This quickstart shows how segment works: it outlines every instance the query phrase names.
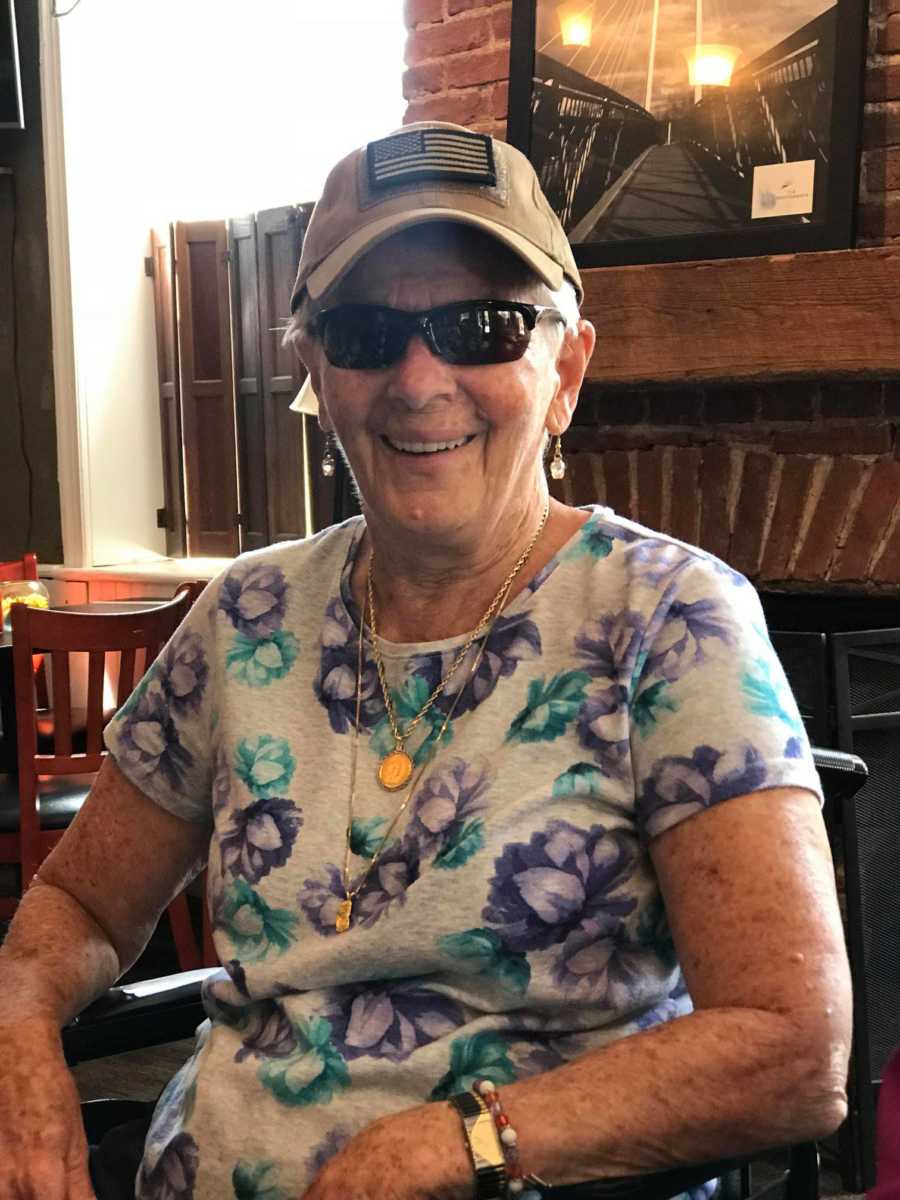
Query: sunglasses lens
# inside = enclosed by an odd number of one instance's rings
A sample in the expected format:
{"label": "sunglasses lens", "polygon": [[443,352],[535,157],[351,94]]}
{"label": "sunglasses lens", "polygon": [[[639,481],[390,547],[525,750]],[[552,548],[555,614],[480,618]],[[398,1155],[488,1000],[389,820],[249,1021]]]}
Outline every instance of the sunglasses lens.
{"label": "sunglasses lens", "polygon": [[442,357],[455,365],[485,365],[513,361],[522,357],[529,344],[531,329],[524,312],[496,304],[467,304],[441,310],[432,315],[430,324],[435,345]]}
{"label": "sunglasses lens", "polygon": [[331,309],[321,318],[320,329],[324,353],[332,365],[347,369],[377,369],[390,365],[402,356],[409,334],[401,313],[393,314],[388,310],[362,305],[347,304]]}

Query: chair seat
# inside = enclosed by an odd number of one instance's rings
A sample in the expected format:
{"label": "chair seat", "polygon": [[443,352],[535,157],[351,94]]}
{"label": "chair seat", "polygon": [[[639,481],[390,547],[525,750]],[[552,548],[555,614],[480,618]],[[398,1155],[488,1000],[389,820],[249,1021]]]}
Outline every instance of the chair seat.
{"label": "chair seat", "polygon": [[[94,776],[90,774],[79,775],[39,776],[39,787],[41,827],[48,830],[66,829],[81,807],[89,792]],[[19,805],[18,776],[14,774],[1,774],[0,779],[0,833],[16,833],[19,828]]]}

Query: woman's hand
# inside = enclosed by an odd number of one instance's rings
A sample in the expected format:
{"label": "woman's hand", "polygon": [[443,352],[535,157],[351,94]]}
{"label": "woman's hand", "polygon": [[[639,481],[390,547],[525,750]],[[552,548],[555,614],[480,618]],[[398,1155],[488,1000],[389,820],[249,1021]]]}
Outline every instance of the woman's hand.
{"label": "woman's hand", "polygon": [[365,1128],[328,1162],[301,1200],[470,1200],[474,1193],[474,1177],[459,1116],[447,1104],[433,1103],[378,1120]]}
{"label": "woman's hand", "polygon": [[0,1028],[0,1200],[95,1200],[87,1163],[87,1151],[77,1090],[64,1058],[56,1025],[45,1017],[28,1017]]}

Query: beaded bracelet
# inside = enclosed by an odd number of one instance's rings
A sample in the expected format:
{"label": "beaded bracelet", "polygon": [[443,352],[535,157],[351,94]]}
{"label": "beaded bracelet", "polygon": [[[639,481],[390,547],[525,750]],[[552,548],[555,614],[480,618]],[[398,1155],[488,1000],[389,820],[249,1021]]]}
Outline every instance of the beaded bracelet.
{"label": "beaded bracelet", "polygon": [[522,1170],[517,1133],[511,1125],[503,1109],[499,1094],[493,1082],[488,1079],[477,1079],[473,1089],[481,1096],[487,1105],[496,1127],[505,1159],[508,1179],[507,1195],[515,1200],[541,1200],[541,1195],[531,1184],[535,1183],[550,1186],[533,1175],[526,1176]]}

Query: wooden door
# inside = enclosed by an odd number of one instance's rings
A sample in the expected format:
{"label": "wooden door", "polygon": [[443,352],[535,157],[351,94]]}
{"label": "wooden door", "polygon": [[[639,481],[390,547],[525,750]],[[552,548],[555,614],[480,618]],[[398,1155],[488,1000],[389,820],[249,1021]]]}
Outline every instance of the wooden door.
{"label": "wooden door", "polygon": [[269,528],[265,425],[262,387],[256,223],[254,215],[229,221],[230,267],[234,370],[236,386],[235,403],[241,521],[240,540],[242,550],[252,550],[270,544]]}
{"label": "wooden door", "polygon": [[178,311],[178,346],[181,389],[184,462],[187,505],[187,550],[189,555],[233,557],[239,552],[237,471],[227,251],[226,221],[177,222],[175,226],[175,270]]}
{"label": "wooden door", "polygon": [[158,524],[165,529],[166,553],[173,557],[184,556],[186,541],[180,390],[173,268],[174,235],[172,225],[151,231],[152,255],[150,267],[153,280],[163,472],[163,508],[158,511]]}
{"label": "wooden door", "polygon": [[281,344],[289,319],[289,302],[310,209],[286,206],[257,213],[257,241],[259,276],[259,318],[264,409],[268,495],[269,541],[299,539],[307,535],[303,479],[303,435],[301,419],[288,409],[303,380],[304,374],[294,350]]}

